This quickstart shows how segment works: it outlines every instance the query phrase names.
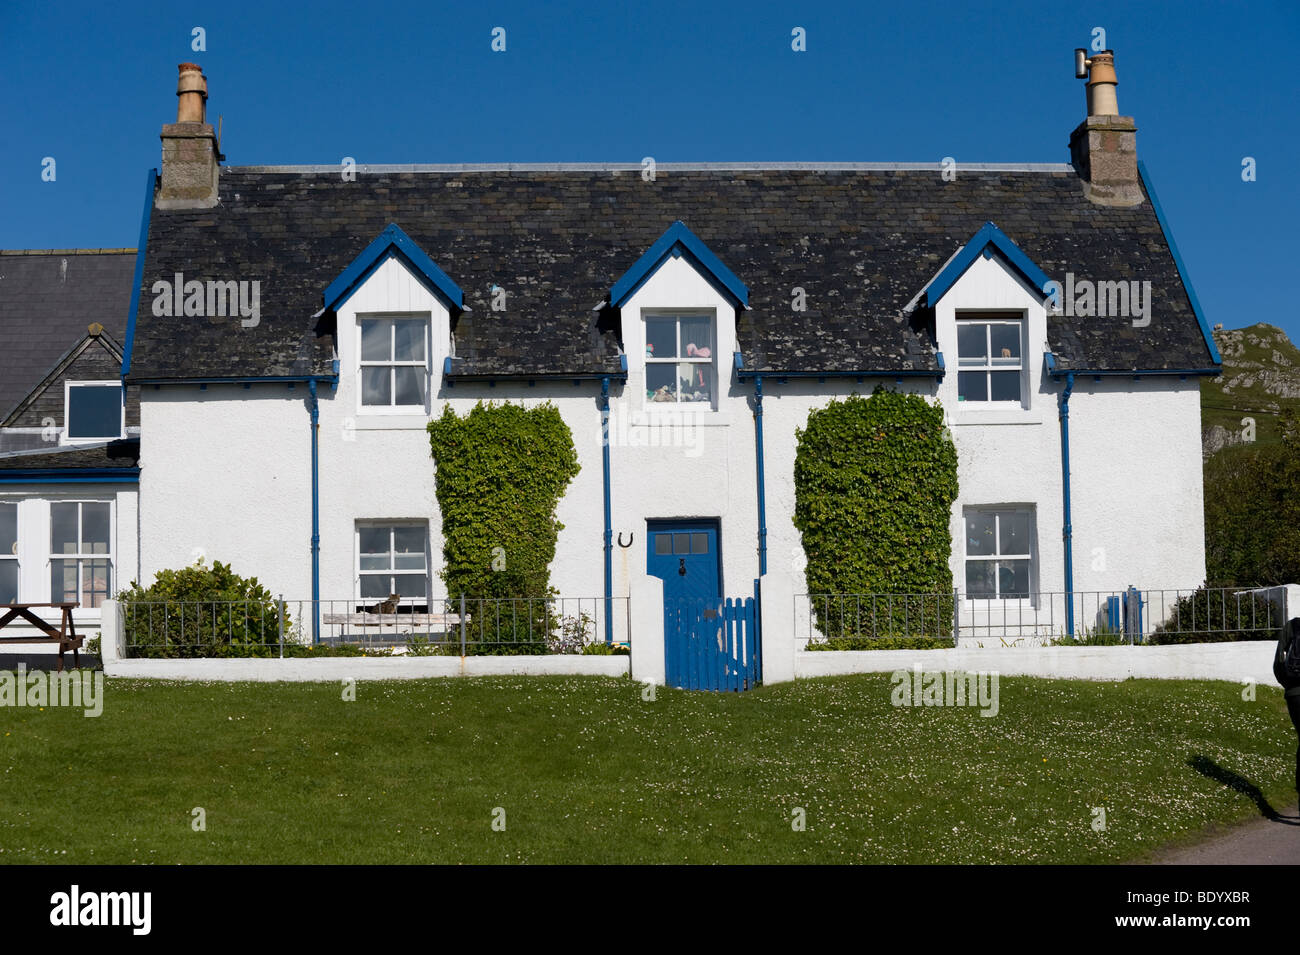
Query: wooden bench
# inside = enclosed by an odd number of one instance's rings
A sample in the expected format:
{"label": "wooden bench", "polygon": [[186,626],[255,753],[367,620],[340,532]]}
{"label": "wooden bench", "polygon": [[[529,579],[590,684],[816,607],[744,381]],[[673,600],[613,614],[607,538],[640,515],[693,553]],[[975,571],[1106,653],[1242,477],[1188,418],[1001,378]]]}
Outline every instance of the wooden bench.
{"label": "wooden bench", "polygon": [[389,630],[394,633],[411,634],[421,632],[448,632],[460,626],[460,614],[399,613],[387,614],[361,612],[363,613],[325,614],[322,618],[322,624],[349,627],[375,627]]}
{"label": "wooden bench", "polygon": [[[46,637],[20,636],[0,637],[0,643],[58,642],[59,646],[58,672],[62,672],[64,668],[64,653],[71,648],[74,654],[74,666],[79,669],[79,650],[83,643],[83,638],[76,634],[72,613],[80,604],[74,602],[57,603],[22,603],[0,604],[0,611],[7,611],[0,619],[0,631],[12,622],[21,619],[44,633]],[[32,612],[32,608],[58,608],[62,610],[61,624],[58,629]]]}

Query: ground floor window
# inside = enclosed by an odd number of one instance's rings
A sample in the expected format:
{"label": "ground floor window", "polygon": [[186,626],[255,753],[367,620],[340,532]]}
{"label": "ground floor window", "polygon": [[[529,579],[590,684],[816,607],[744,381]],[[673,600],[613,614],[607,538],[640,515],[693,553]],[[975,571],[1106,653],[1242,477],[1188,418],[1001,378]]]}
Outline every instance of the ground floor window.
{"label": "ground floor window", "polygon": [[113,564],[111,552],[111,505],[107,502],[52,502],[50,506],[51,548],[51,602],[78,602],[83,607],[99,607],[111,594]]}
{"label": "ground floor window", "polygon": [[17,504],[13,502],[0,502],[0,604],[17,603],[18,597],[19,565],[17,527]]}
{"label": "ground floor window", "polygon": [[113,499],[73,499],[35,496],[7,495],[0,497],[0,603],[77,603],[81,609],[97,608],[114,594],[116,561],[115,542],[116,507]]}
{"label": "ground floor window", "polygon": [[429,592],[429,536],[427,522],[395,522],[383,523],[367,522],[357,524],[356,533],[358,561],[359,599],[368,605],[381,603],[390,599],[401,608],[419,612],[427,611]]}
{"label": "ground floor window", "polygon": [[965,538],[965,588],[967,597],[973,599],[992,599],[1003,598],[1028,599],[1033,591],[1033,582],[1036,578],[1035,555],[1035,517],[1033,508],[1025,506],[980,506],[966,508],[964,512]]}

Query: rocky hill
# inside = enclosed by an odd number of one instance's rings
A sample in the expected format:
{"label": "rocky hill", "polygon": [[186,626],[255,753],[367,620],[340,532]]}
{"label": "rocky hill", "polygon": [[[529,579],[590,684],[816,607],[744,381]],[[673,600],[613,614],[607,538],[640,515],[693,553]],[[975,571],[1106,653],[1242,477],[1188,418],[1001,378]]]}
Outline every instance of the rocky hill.
{"label": "rocky hill", "polygon": [[1213,334],[1223,359],[1223,375],[1216,379],[1202,378],[1201,391],[1203,456],[1208,457],[1222,448],[1249,440],[1250,420],[1254,422],[1254,441],[1261,443],[1276,443],[1279,439],[1279,414],[1287,407],[1300,413],[1300,351],[1280,328],[1261,323],[1241,329],[1216,330]]}

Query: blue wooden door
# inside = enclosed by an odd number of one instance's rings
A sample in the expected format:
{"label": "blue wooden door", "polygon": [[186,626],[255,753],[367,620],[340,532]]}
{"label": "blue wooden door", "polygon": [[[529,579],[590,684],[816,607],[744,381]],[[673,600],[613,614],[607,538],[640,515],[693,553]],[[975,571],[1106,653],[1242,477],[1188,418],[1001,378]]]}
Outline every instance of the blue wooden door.
{"label": "blue wooden door", "polygon": [[647,537],[648,573],[664,581],[664,624],[666,679],[671,686],[687,686],[688,627],[683,618],[682,607],[700,608],[699,615],[709,614],[711,619],[721,604],[720,571],[717,523],[712,521],[666,521],[649,523]]}

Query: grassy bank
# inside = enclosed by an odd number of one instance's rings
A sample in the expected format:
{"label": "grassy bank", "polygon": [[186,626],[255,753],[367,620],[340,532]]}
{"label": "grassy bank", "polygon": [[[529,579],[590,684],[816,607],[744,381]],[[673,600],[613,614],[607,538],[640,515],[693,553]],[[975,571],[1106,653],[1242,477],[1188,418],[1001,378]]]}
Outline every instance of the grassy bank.
{"label": "grassy bank", "polygon": [[[1290,804],[1295,741],[1279,691],[1261,687],[1256,702],[1242,701],[1240,686],[1224,682],[1133,681],[1110,683],[1004,678],[996,717],[982,717],[976,708],[894,708],[887,674],[802,681],[728,696],[659,689],[651,702],[632,681],[578,677],[513,677],[357,684],[354,703],[335,684],[194,684],[109,680],[102,717],[88,720],[79,710],[0,708],[0,861],[33,863],[574,862],[1100,862],[1124,860],[1258,813],[1258,800]],[[206,832],[191,827],[195,807],[206,812]],[[806,831],[791,827],[796,808],[806,811]],[[1105,807],[1106,827],[1094,830],[1094,807]],[[496,809],[504,810],[505,831],[491,828]]]}

